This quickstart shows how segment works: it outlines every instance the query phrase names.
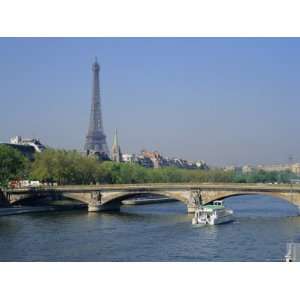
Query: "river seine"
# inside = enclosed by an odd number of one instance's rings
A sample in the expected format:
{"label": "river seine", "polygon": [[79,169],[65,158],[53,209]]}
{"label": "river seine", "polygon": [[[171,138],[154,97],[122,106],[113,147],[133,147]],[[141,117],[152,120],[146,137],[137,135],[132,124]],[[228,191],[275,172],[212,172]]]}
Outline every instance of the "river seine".
{"label": "river seine", "polygon": [[139,206],[123,206],[120,213],[89,213],[85,210],[35,213],[0,217],[0,261],[283,261],[286,250],[286,243],[290,241],[300,242],[300,219],[297,208],[284,201],[264,196],[243,196],[230,198],[225,201],[225,205],[233,209],[236,215],[236,222],[215,226],[193,227],[191,223],[192,215],[188,215],[185,210],[185,206],[179,202]]}

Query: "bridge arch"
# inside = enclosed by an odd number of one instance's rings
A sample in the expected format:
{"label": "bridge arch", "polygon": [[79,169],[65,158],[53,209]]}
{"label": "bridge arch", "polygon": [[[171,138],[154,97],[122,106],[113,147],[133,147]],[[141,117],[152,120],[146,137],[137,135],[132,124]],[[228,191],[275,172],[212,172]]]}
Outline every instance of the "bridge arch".
{"label": "bridge arch", "polygon": [[205,204],[209,204],[216,200],[223,200],[240,196],[247,196],[252,195],[265,196],[272,197],[287,202],[296,206],[299,206],[297,199],[295,196],[288,193],[283,193],[263,192],[224,192],[220,194],[221,195],[215,197],[211,195],[207,195],[205,200],[204,201]]}
{"label": "bridge arch", "polygon": [[51,197],[51,199],[54,198],[53,195],[48,194],[50,193],[25,193],[23,194],[7,195],[7,199],[10,204],[14,205],[18,205],[27,204],[31,202],[37,201]]}
{"label": "bridge arch", "polygon": [[25,205],[36,204],[35,202],[46,200],[52,201],[55,200],[71,200],[79,203],[88,205],[89,204],[89,200],[84,196],[78,194],[62,193],[58,192],[40,191],[31,191],[33,192],[23,193],[19,193],[11,195],[8,195],[8,202],[12,205]]}
{"label": "bridge arch", "polygon": [[152,195],[163,197],[176,200],[186,205],[188,204],[189,200],[189,193],[179,193],[164,191],[154,191],[148,192],[150,191],[146,191],[144,192],[123,192],[115,193],[112,195],[105,195],[104,193],[103,199],[101,203],[103,204],[112,203],[118,203],[122,204],[122,201],[134,198],[143,196]]}

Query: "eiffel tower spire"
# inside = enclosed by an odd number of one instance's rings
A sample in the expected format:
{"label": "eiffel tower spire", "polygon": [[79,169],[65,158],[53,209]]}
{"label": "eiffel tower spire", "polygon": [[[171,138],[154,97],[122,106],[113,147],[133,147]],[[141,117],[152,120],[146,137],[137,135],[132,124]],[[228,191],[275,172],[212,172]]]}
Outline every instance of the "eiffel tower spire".
{"label": "eiffel tower spire", "polygon": [[103,124],[101,108],[100,94],[99,75],[100,67],[98,63],[96,58],[94,63],[92,66],[93,76],[93,80],[92,99],[90,116],[89,127],[84,148],[87,152],[92,153],[98,153],[104,157],[108,157],[109,153],[103,128]]}

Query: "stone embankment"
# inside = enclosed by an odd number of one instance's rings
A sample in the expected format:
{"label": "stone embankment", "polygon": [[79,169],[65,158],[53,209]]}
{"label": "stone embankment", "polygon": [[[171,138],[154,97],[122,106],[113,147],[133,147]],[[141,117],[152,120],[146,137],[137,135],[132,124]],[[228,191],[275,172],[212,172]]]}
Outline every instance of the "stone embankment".
{"label": "stone embankment", "polygon": [[0,217],[3,216],[20,214],[36,212],[53,211],[55,210],[55,208],[49,207],[11,207],[7,208],[0,208]]}
{"label": "stone embankment", "polygon": [[27,206],[13,207],[15,206],[7,207],[0,207],[0,217],[3,216],[13,215],[30,213],[45,212],[64,211],[69,210],[82,209],[86,209],[86,205],[61,205],[57,206],[39,206],[33,207]]}

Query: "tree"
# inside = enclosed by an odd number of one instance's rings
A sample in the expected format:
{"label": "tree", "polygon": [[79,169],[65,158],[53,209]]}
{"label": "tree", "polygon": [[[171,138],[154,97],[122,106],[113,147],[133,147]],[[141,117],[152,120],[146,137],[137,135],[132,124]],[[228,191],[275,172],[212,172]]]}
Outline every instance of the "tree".
{"label": "tree", "polygon": [[48,149],[40,153],[38,153],[35,160],[32,165],[31,170],[31,177],[38,180],[42,181],[51,182],[57,182],[60,184],[85,184],[96,183],[97,179],[97,175],[98,167],[100,163],[96,158],[92,157],[86,157],[82,155],[76,151],[56,150],[52,149]]}
{"label": "tree", "polygon": [[154,169],[150,168],[145,168],[137,164],[120,163],[109,161],[100,161],[94,157],[87,157],[76,151],[72,151],[48,149],[37,154],[35,160],[31,166],[31,178],[42,181],[53,182],[57,182],[60,184],[91,184],[99,183],[106,184],[155,183],[184,182],[188,183],[219,182],[253,183],[260,182],[288,182],[292,178],[296,178],[296,175],[290,172],[278,172],[254,171],[249,173],[235,172],[234,171],[226,172],[221,169],[212,169],[208,170],[198,169],[183,169],[172,167]]}
{"label": "tree", "polygon": [[5,145],[0,145],[0,185],[3,186],[7,186],[8,182],[11,180],[24,178],[27,174],[29,161],[22,155],[22,153],[15,149],[9,146]]}

